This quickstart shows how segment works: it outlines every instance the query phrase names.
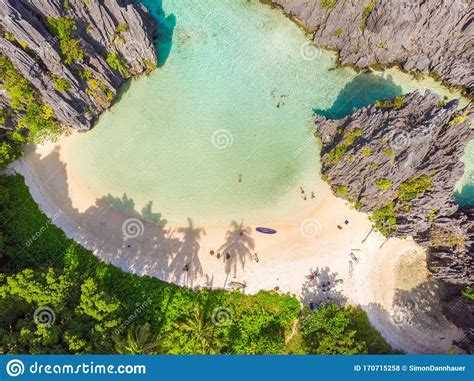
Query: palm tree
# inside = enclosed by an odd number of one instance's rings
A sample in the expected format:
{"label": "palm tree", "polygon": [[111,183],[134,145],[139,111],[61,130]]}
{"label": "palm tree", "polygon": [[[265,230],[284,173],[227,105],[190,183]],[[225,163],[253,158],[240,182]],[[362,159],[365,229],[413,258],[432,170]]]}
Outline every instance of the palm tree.
{"label": "palm tree", "polygon": [[176,328],[183,331],[188,334],[193,347],[194,347],[199,354],[219,354],[224,344],[223,340],[216,335],[216,327],[210,319],[206,319],[205,313],[200,306],[195,304],[192,313],[182,321],[174,324]]}
{"label": "palm tree", "polygon": [[158,337],[153,337],[151,331],[151,327],[149,323],[145,323],[144,325],[133,327],[128,330],[127,336],[124,340],[117,336],[113,337],[116,351],[121,354],[155,354],[159,353],[161,346]]}

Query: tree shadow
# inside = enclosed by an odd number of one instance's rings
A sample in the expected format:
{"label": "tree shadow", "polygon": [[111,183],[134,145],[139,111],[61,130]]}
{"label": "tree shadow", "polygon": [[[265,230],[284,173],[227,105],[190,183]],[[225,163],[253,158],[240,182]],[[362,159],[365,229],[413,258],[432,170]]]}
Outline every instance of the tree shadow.
{"label": "tree shadow", "polygon": [[430,279],[409,290],[403,290],[397,289],[394,298],[393,303],[395,312],[393,318],[396,323],[401,326],[416,326],[424,329],[428,328],[434,331],[441,331],[444,329],[448,329],[450,324],[443,313],[440,301],[444,298],[446,290],[443,283],[434,279]]}
{"label": "tree shadow", "polygon": [[377,100],[392,98],[396,96],[402,95],[403,91],[401,87],[395,84],[391,75],[386,78],[376,75],[371,72],[365,72],[358,75],[350,82],[344,86],[339,93],[335,101],[331,107],[327,109],[313,109],[313,112],[318,115],[323,116],[329,119],[340,119],[349,115],[356,110],[374,103]]}
{"label": "tree shadow", "polygon": [[244,227],[243,221],[239,224],[235,220],[231,222],[230,229],[226,232],[225,243],[217,250],[220,252],[225,264],[225,270],[227,274],[233,273],[234,278],[236,277],[238,264],[244,269],[247,258],[248,259],[252,259],[253,251],[255,247],[254,239],[251,237],[252,229],[249,227]]}
{"label": "tree shadow", "polygon": [[197,276],[203,274],[201,263],[198,254],[199,254],[200,246],[199,242],[201,238],[201,235],[206,235],[205,230],[199,227],[195,227],[191,218],[188,218],[188,226],[179,228],[176,231],[182,235],[180,247],[169,265],[175,281],[184,280],[186,285],[189,287],[193,287],[193,279]]}
{"label": "tree shadow", "polygon": [[109,193],[96,201],[112,206],[115,209],[131,217],[139,218],[148,223],[163,226],[167,225],[167,219],[162,218],[162,214],[157,212],[153,212],[153,201],[149,201],[142,209],[140,214],[135,208],[135,203],[133,199],[129,198],[125,192],[120,199],[120,197],[115,197]]}
{"label": "tree shadow", "polygon": [[311,270],[310,274],[306,276],[306,280],[302,287],[302,295],[301,300],[304,305],[312,305],[316,306],[327,303],[342,305],[347,301],[346,297],[339,291],[335,288],[338,284],[343,283],[343,280],[337,278],[337,273],[330,271],[329,267],[320,268],[316,267],[316,270]]}

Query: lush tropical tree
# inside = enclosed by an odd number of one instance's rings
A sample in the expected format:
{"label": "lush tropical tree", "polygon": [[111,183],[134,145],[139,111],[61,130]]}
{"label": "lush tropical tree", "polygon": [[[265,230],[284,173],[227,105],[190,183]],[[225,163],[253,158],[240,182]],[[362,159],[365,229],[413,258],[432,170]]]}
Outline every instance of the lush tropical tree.
{"label": "lush tropical tree", "polygon": [[112,337],[115,343],[115,350],[121,354],[153,354],[162,353],[162,348],[158,336],[154,336],[151,331],[151,324],[147,323],[134,327],[130,327],[126,338],[121,338],[117,336]]}
{"label": "lush tropical tree", "polygon": [[224,342],[217,331],[217,326],[212,321],[212,319],[208,318],[202,306],[195,304],[190,315],[181,321],[176,323],[175,327],[187,335],[190,342],[190,347],[194,349],[195,353],[202,354],[219,354],[224,346]]}

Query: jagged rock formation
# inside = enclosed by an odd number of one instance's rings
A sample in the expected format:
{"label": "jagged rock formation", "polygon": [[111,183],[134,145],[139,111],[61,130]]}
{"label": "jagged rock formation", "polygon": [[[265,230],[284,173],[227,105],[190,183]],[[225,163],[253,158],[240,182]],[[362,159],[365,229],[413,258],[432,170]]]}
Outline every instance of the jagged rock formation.
{"label": "jagged rock formation", "polygon": [[[461,110],[457,100],[447,102],[428,90],[424,95],[416,92],[388,100],[363,108],[340,120],[329,120],[321,116],[316,117],[317,132],[321,138],[323,145],[321,156],[322,174],[337,195],[353,203],[356,208],[369,214],[376,228],[386,235],[402,237],[412,236],[417,243],[428,248],[428,265],[434,276],[447,282],[458,295],[463,286],[474,284],[474,206],[459,207],[455,202],[453,192],[456,183],[463,174],[464,165],[460,159],[468,142],[474,137],[474,131],[470,127],[474,110],[472,103]],[[471,305],[464,304],[465,320],[452,321],[465,329],[468,334],[474,335],[474,319]],[[454,310],[464,303],[462,298],[457,297],[442,301],[449,317],[457,314]]]}
{"label": "jagged rock formation", "polygon": [[416,70],[425,73],[434,73],[450,85],[464,88],[470,97],[474,97],[474,3],[469,0],[452,0],[448,1],[438,0],[413,1],[373,0],[263,0],[279,6],[289,15],[295,17],[314,33],[314,41],[317,45],[338,50],[341,64],[352,64],[359,68],[375,65],[387,66],[396,64],[406,71]]}
{"label": "jagged rock formation", "polygon": [[447,102],[427,90],[424,96],[416,92],[361,109],[341,120],[327,120],[323,117],[317,117],[317,128],[323,142],[322,157],[322,173],[337,195],[353,202],[358,209],[371,214],[376,227],[386,235],[404,237],[413,236],[419,244],[430,247],[431,255],[430,263],[432,271],[441,278],[452,283],[474,284],[474,207],[459,208],[455,203],[453,192],[456,182],[462,177],[464,165],[460,159],[469,140],[474,137],[474,131],[469,127],[473,109],[472,105],[458,110],[458,100]]}
{"label": "jagged rock formation", "polygon": [[[153,42],[155,23],[153,19],[139,2],[123,0],[30,0],[26,1],[14,0],[0,0],[0,54],[8,59],[33,88],[38,98],[54,110],[54,117],[61,123],[80,130],[88,130],[100,113],[109,106],[115,97],[118,89],[128,77],[150,70],[156,63],[157,58]],[[21,108],[10,106],[5,128],[12,129],[22,115]],[[0,103],[3,108],[11,103],[6,90],[0,87]]]}

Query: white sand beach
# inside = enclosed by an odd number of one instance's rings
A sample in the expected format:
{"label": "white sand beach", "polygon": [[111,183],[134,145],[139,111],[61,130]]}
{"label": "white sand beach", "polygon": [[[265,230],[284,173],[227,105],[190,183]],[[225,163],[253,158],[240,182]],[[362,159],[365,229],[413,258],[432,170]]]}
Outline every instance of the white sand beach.
{"label": "white sand beach", "polygon": [[[342,200],[335,197],[326,185],[323,196],[302,214],[293,216],[273,227],[279,232],[271,236],[254,231],[256,226],[241,226],[239,220],[232,225],[219,228],[159,226],[136,220],[96,201],[96,197],[88,192],[87,185],[79,182],[69,168],[63,154],[65,137],[57,143],[28,148],[26,155],[12,165],[13,169],[24,176],[34,198],[41,208],[68,236],[94,252],[97,257],[126,271],[140,275],[148,275],[182,286],[194,288],[207,287],[227,290],[244,286],[244,293],[255,293],[261,290],[276,290],[281,293],[295,294],[305,304],[327,301],[341,301],[362,307],[390,344],[409,353],[447,353],[452,346],[452,340],[461,340],[464,334],[443,318],[437,302],[437,282],[429,279],[424,251],[410,239],[386,239],[380,234],[371,230],[371,224],[366,215],[353,210]],[[319,274],[313,279],[309,278],[312,272]]]}

